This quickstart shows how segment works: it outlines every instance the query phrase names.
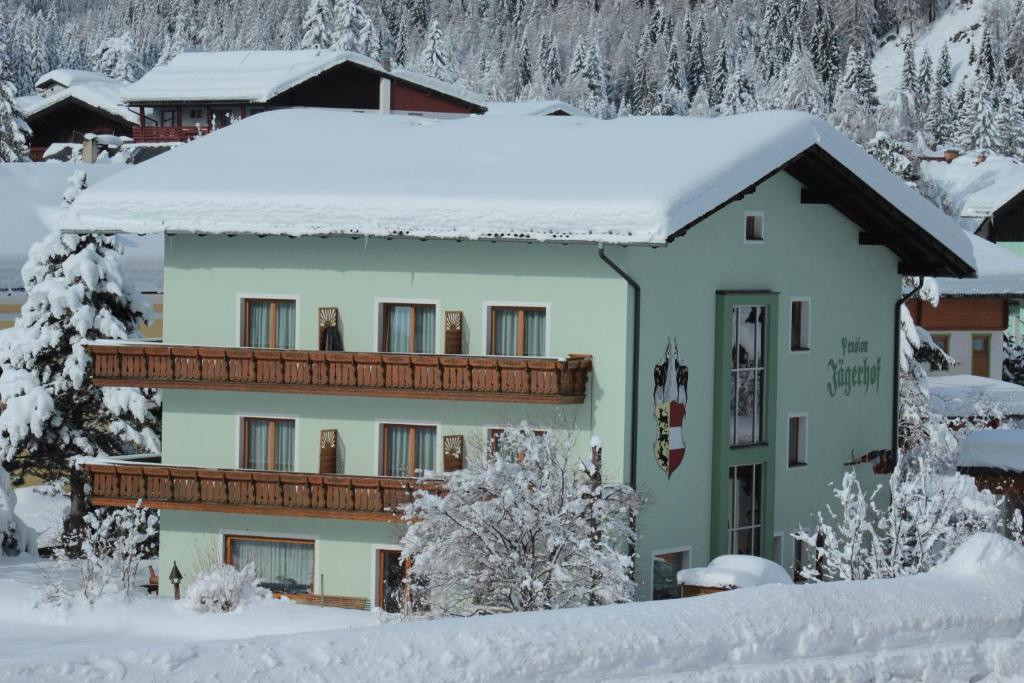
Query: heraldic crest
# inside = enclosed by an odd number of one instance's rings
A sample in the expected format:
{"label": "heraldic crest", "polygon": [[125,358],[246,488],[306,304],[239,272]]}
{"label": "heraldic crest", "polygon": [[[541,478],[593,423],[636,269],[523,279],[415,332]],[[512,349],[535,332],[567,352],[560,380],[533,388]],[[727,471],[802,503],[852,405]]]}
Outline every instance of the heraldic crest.
{"label": "heraldic crest", "polygon": [[654,413],[656,421],[655,458],[659,466],[670,477],[683,460],[685,453],[685,444],[683,429],[686,413],[688,385],[688,367],[680,360],[676,338],[670,337],[667,343],[664,360],[654,367]]}

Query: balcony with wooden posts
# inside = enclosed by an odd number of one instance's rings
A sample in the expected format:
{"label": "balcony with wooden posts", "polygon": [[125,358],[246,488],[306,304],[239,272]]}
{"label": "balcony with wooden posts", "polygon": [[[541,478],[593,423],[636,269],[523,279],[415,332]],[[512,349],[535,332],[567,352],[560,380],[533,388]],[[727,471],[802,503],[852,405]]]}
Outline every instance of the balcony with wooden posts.
{"label": "balcony with wooden posts", "polygon": [[91,480],[91,505],[96,506],[130,506],[141,500],[143,505],[152,509],[176,509],[196,511],[377,521],[398,521],[403,505],[411,501],[416,489],[439,490],[441,482],[409,478],[349,476],[345,475],[220,469],[140,464],[91,463],[83,466]]}
{"label": "balcony with wooden posts", "polygon": [[552,404],[576,404],[583,403],[592,366],[591,356],[571,356],[567,358],[541,358],[431,354],[372,353],[214,347],[136,343],[102,344],[88,346],[93,359],[92,380],[95,385],[185,389],[274,392],[285,393]]}
{"label": "balcony with wooden posts", "polygon": [[132,130],[132,137],[135,143],[154,143],[187,142],[210,132],[211,127],[205,126],[135,126]]}

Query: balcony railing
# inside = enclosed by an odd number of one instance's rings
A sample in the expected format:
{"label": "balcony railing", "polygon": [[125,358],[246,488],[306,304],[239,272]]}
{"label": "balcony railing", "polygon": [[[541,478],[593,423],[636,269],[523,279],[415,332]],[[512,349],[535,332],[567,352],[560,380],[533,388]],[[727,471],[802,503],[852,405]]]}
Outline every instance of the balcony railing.
{"label": "balcony railing", "polygon": [[91,503],[95,506],[129,506],[140,500],[150,509],[167,509],[381,521],[394,521],[400,517],[403,504],[411,501],[416,489],[439,490],[440,482],[400,478],[234,470],[148,465],[104,464],[97,463],[84,466],[91,479]]}
{"label": "balcony railing", "polygon": [[151,126],[141,127],[135,126],[132,135],[134,141],[138,143],[145,142],[187,142],[201,135],[207,134],[211,129],[207,126]]}
{"label": "balcony railing", "polygon": [[333,352],[182,346],[155,344],[98,344],[88,347],[94,359],[92,379],[95,385],[372,396],[427,399],[470,400],[533,403],[583,403],[592,364],[591,356],[572,356],[566,359],[447,355]]}

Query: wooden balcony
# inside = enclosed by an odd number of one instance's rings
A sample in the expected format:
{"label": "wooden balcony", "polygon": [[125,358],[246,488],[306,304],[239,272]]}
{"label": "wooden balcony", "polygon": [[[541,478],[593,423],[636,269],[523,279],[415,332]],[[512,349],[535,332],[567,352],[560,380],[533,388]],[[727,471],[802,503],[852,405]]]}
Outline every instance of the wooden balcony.
{"label": "wooden balcony", "polygon": [[150,509],[165,509],[379,521],[395,521],[400,518],[402,506],[411,500],[416,489],[438,490],[441,483],[405,478],[376,477],[215,469],[150,465],[106,464],[95,463],[83,466],[91,479],[91,505],[96,506],[130,506],[139,500]]}
{"label": "wooden balcony", "polygon": [[210,132],[210,128],[206,126],[151,126],[141,127],[137,126],[132,129],[132,138],[136,143],[186,142]]}
{"label": "wooden balcony", "polygon": [[592,364],[591,356],[572,356],[566,359],[447,355],[334,352],[182,346],[156,344],[89,345],[94,362],[92,380],[95,385],[212,390],[278,392],[289,393],[555,404],[583,403]]}

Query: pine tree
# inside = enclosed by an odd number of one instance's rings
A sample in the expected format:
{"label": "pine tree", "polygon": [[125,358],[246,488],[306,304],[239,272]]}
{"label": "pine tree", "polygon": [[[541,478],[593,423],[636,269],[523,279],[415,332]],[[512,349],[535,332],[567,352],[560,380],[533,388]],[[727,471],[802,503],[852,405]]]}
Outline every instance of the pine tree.
{"label": "pine tree", "polygon": [[970,131],[970,147],[975,149],[991,151],[997,149],[1001,146],[996,118],[996,111],[987,91],[987,83],[981,83],[975,92],[975,97],[973,101],[973,124]]}
{"label": "pine tree", "polygon": [[870,100],[870,89],[864,87],[860,73],[864,59],[858,48],[853,48],[848,54],[845,70],[836,92],[831,119],[832,124],[856,142],[863,144],[873,137],[876,131],[875,117],[875,107]]}
{"label": "pine tree", "polygon": [[868,152],[896,176],[908,182],[916,180],[918,175],[911,158],[911,152],[906,146],[890,137],[887,133],[879,131],[866,147]]}
{"label": "pine tree", "polygon": [[717,107],[722,101],[729,75],[728,48],[724,38],[720,43],[714,71],[709,84],[708,92],[709,102],[712,107]]}
{"label": "pine tree", "polygon": [[931,57],[927,51],[924,51],[917,67],[917,72],[916,89],[914,92],[920,111],[927,111],[930,106],[930,101],[934,87],[934,80]]}
{"label": "pine tree", "polygon": [[379,56],[380,39],[376,27],[373,22],[356,0],[337,0],[334,9],[334,20],[331,47],[337,50],[354,52],[375,58]]}
{"label": "pine tree", "polygon": [[758,53],[760,58],[761,74],[765,81],[769,81],[775,78],[788,62],[788,51],[786,47],[789,39],[787,35],[789,28],[786,14],[782,6],[782,0],[767,0],[765,7],[765,13],[761,24],[758,48]]}
{"label": "pine tree", "polygon": [[706,94],[706,84],[708,71],[706,59],[707,43],[707,30],[703,17],[692,40],[690,49],[687,55],[686,79],[689,90],[688,94],[692,101],[699,87],[704,85]]}
{"label": "pine tree", "polygon": [[997,125],[1000,144],[999,151],[1003,154],[1016,157],[1020,155],[1022,147],[1024,147],[1024,100],[1018,87],[1012,79],[1008,79],[1000,98],[1000,104],[997,116]]}
{"label": "pine tree", "polygon": [[520,43],[518,67],[519,92],[522,93],[528,89],[533,80],[533,75],[534,69],[530,52],[529,43],[525,34]]}
{"label": "pine tree", "polygon": [[636,115],[646,115],[651,114],[654,108],[654,97],[647,73],[647,68],[646,64],[640,63],[635,73],[632,91],[631,106],[632,112]]}
{"label": "pine tree", "polygon": [[778,80],[777,91],[774,98],[776,104],[779,108],[806,112],[819,116],[827,114],[823,88],[808,54],[798,42],[793,51],[790,61]]}
{"label": "pine tree", "polygon": [[664,86],[673,89],[678,90],[682,88],[682,83],[681,78],[682,74],[679,55],[679,44],[675,37],[673,37],[666,57]]}
{"label": "pine tree", "polygon": [[933,138],[936,145],[944,145],[950,143],[954,136],[953,123],[950,116],[949,99],[943,88],[936,88],[930,100],[924,124],[926,130]]}
{"label": "pine tree", "polygon": [[980,75],[983,71],[986,78],[992,83],[997,83],[997,75],[996,60],[990,35],[987,26],[983,30],[981,49],[978,58],[977,69]]}
{"label": "pine tree", "polygon": [[917,77],[914,50],[914,44],[912,36],[909,33],[902,42],[903,56],[903,62],[901,76],[901,88],[908,92],[915,92],[917,89]]}
{"label": "pine tree", "polygon": [[136,53],[134,43],[129,33],[125,32],[121,36],[105,39],[94,53],[94,69],[116,80],[127,83],[137,80],[143,72],[143,68]]}
{"label": "pine tree", "polygon": [[546,50],[542,49],[541,62],[545,84],[552,88],[559,86],[563,81],[561,62],[558,46],[550,30],[546,35],[547,46]]}
{"label": "pine tree", "polygon": [[816,9],[816,17],[811,36],[811,57],[819,78],[824,88],[826,102],[830,105],[834,97],[837,82],[842,72],[842,66],[835,26],[831,14],[829,3],[817,0]]}
{"label": "pine tree", "polygon": [[19,125],[19,118],[14,99],[15,93],[13,84],[7,80],[4,61],[4,45],[0,42],[0,162],[28,161],[28,149],[25,138]]}
{"label": "pine tree", "polygon": [[872,107],[877,107],[879,104],[877,93],[877,87],[870,61],[864,52],[858,48],[854,50],[855,62],[856,66],[854,74],[854,87],[861,97]]}
{"label": "pine tree", "polygon": [[936,70],[935,79],[935,86],[942,88],[948,88],[952,83],[952,73],[951,60],[948,45],[944,44],[940,54],[939,62]]}
{"label": "pine tree", "polygon": [[870,53],[875,37],[874,29],[877,21],[877,11],[873,0],[844,0],[836,4],[836,21],[837,29],[844,38],[850,49],[858,49]]}
{"label": "pine tree", "polygon": [[443,33],[437,19],[432,19],[426,34],[423,47],[417,60],[417,69],[427,75],[446,81],[455,81],[455,73],[452,62],[451,49],[449,42]]}
{"label": "pine tree", "polygon": [[[71,458],[160,451],[159,399],[156,392],[131,388],[100,388],[89,380],[90,359],[84,345],[97,339],[128,339],[141,337],[139,330],[149,306],[124,280],[120,270],[122,249],[113,237],[95,234],[73,235],[53,232],[32,247],[22,273],[27,297],[13,328],[0,339],[0,441],[0,462],[21,458],[26,470],[47,480],[70,475],[72,486],[72,510],[68,530],[79,531],[84,510],[84,477]],[[87,184],[84,171],[74,173],[64,199],[66,207]]]}

